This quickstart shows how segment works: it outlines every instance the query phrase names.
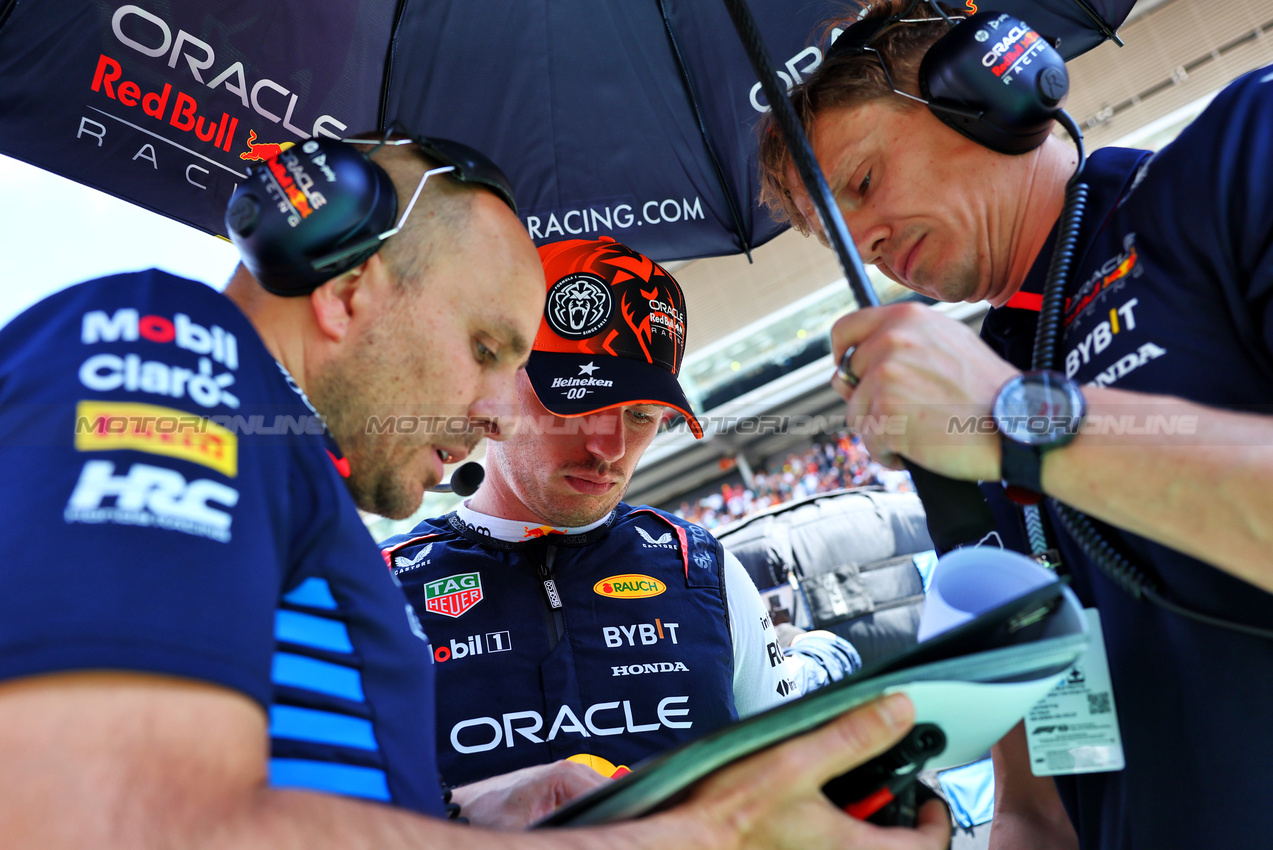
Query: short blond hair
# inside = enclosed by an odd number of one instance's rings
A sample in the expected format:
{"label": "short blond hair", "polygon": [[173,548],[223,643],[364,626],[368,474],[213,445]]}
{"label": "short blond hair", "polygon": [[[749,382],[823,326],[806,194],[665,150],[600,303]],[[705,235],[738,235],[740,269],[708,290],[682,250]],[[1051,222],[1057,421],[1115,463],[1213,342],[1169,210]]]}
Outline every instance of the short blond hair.
{"label": "short blond hair", "polygon": [[[879,56],[870,53],[839,55],[826,60],[809,76],[790,91],[790,99],[807,135],[811,138],[814,120],[825,111],[854,107],[875,99],[893,98],[898,109],[914,108],[915,102],[894,93],[880,60],[888,63],[888,71],[899,90],[919,96],[918,70],[924,54],[949,28],[943,21],[895,25],[880,35],[871,45]],[[759,141],[760,199],[777,223],[789,222],[794,229],[808,236],[812,227],[797,206],[788,183],[792,170],[791,155],[771,113],[766,113],[758,124]],[[830,49],[830,33],[836,29],[844,30],[860,21],[886,17],[904,12],[912,0],[868,0],[859,4],[859,13],[831,20],[822,25],[824,56]],[[929,4],[922,3],[917,8],[917,13]]]}

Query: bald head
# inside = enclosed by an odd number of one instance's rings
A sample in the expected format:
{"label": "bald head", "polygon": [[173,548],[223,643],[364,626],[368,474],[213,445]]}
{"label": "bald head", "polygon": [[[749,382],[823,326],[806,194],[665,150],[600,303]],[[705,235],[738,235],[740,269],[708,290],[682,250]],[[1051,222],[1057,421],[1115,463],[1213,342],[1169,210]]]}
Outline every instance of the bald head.
{"label": "bald head", "polygon": [[[491,194],[480,187],[463,184],[444,175],[435,175],[426,181],[411,213],[400,232],[389,239],[381,249],[382,257],[398,286],[404,288],[422,279],[436,258],[437,253],[465,238],[472,222],[475,198]],[[405,210],[424,172],[438,166],[423,155],[415,145],[383,146],[372,155],[373,160],[389,174],[397,191],[399,215]]]}

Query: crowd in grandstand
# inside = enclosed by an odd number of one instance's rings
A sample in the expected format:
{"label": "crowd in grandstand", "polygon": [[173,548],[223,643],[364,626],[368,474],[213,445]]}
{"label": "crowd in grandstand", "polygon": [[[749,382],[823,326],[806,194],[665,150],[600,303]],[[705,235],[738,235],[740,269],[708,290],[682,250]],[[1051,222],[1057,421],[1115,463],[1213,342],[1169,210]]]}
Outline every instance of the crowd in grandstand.
{"label": "crowd in grandstand", "polygon": [[701,497],[694,505],[685,500],[674,513],[710,529],[741,519],[775,505],[821,493],[845,488],[877,484],[891,491],[905,492],[912,489],[909,473],[887,469],[872,460],[856,434],[842,431],[832,439],[814,444],[801,452],[789,454],[785,459],[772,459],[763,471],[754,472],[752,488],[743,483],[721,485],[720,492]]}

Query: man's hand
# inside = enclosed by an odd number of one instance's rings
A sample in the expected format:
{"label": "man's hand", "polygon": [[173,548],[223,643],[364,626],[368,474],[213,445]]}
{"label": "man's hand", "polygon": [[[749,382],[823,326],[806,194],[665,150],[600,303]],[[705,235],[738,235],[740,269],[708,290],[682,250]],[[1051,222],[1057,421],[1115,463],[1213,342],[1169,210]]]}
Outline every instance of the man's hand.
{"label": "man's hand", "polygon": [[851,848],[855,850],[938,850],[949,846],[952,825],[945,805],[935,799],[922,807],[916,828],[880,827],[855,819],[835,807],[821,792],[821,786],[833,778],[883,752],[897,742],[913,726],[913,708],[906,696],[897,694],[859,708],[810,733],[758,753],[701,782],[686,804],[654,819],[677,824],[674,834],[689,839],[678,844],[703,847],[756,848],[790,848],[794,850],[819,850],[823,848]]}
{"label": "man's hand", "polygon": [[544,765],[532,766],[453,789],[452,800],[461,806],[461,815],[474,825],[505,830],[524,829],[562,805],[609,780],[591,768],[566,759]]}
{"label": "man's hand", "polygon": [[858,422],[866,423],[858,429],[873,460],[899,469],[901,456],[935,473],[962,480],[999,480],[1000,448],[996,431],[985,426],[997,391],[1018,371],[996,355],[964,324],[916,303],[858,310],[839,319],[831,330],[832,346],[836,363],[850,346],[856,346],[850,365],[859,382],[855,389],[836,377],[832,383],[848,402],[846,418],[851,427]]}

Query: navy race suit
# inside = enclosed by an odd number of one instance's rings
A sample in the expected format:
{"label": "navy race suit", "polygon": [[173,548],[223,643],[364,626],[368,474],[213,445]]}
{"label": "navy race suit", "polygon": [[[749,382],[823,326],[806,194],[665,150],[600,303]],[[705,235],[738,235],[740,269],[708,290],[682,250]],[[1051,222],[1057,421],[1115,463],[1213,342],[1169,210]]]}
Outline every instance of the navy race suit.
{"label": "navy race suit", "polygon": [[458,785],[528,766],[573,757],[608,774],[734,721],[733,660],[720,544],[704,530],[664,512],[622,504],[602,525],[581,534],[548,533],[525,542],[502,541],[452,514],[423,522],[409,534],[382,542],[382,548],[432,639],[440,690],[447,695],[438,704],[438,753],[444,780]]}
{"label": "navy race suit", "polygon": [[424,636],[383,563],[327,451],[325,429],[234,303],[204,285],[152,270],[84,283],[47,298],[0,330],[0,500],[4,507],[0,530],[0,679],[87,669],[126,670],[201,680],[241,692],[267,712],[272,743],[271,784],[328,791],[441,815],[442,809],[433,745],[431,661]]}
{"label": "navy race suit", "polygon": [[[1173,143],[1156,154],[1111,148],[1095,152],[1085,172],[1092,189],[1066,309],[1061,368],[1081,383],[1177,397],[1228,410],[1273,414],[1273,69],[1263,69],[1236,81]],[[1273,806],[1268,805],[1268,766],[1273,763],[1273,643],[1187,620],[1135,599],[1109,581],[1063,533],[1058,540],[1079,597],[1101,611],[1127,765],[1125,771],[1058,778],[1058,785],[1084,848],[1267,848],[1273,831]],[[1207,614],[1267,628],[1273,623],[1273,596],[1202,562],[1134,535],[1113,531],[1112,538],[1152,568],[1169,596]],[[1037,260],[1022,292],[987,318],[982,336],[1018,367],[1028,368],[1037,313],[1029,309],[1041,291],[1050,251]],[[1088,428],[1136,428],[1169,442],[1196,425],[1168,409],[1164,415],[1130,423],[1087,422]]]}

